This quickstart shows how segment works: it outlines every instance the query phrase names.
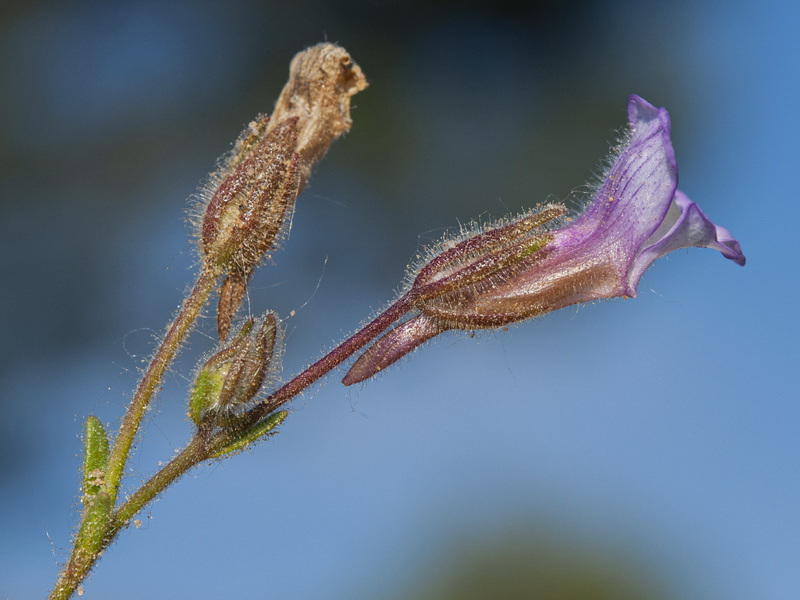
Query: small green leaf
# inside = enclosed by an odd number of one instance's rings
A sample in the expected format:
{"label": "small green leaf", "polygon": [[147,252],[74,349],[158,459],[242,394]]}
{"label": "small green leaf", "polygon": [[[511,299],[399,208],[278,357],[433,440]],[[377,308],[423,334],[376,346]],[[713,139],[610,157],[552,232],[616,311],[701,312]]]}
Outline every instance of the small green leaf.
{"label": "small green leaf", "polygon": [[99,492],[92,497],[86,511],[80,528],[75,539],[74,547],[77,552],[95,558],[98,554],[102,546],[103,540],[108,528],[112,506],[109,494],[104,492]]}
{"label": "small green leaf", "polygon": [[240,450],[252,443],[265,436],[275,432],[271,431],[283,422],[288,415],[288,411],[279,411],[271,415],[247,429],[234,441],[223,448],[212,457],[216,458]]}
{"label": "small green leaf", "polygon": [[109,457],[109,440],[101,421],[97,417],[89,415],[86,420],[85,428],[83,474],[83,490],[85,494],[91,496],[97,494],[101,489]]}

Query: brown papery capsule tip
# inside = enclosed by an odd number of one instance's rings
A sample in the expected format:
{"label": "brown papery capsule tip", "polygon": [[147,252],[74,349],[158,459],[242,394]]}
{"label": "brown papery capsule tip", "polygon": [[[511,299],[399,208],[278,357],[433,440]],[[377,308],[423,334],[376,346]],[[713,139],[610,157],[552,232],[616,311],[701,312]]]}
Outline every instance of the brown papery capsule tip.
{"label": "brown papery capsule tip", "polygon": [[291,63],[289,78],[270,118],[260,117],[251,123],[206,189],[207,203],[203,206],[197,233],[204,265],[224,276],[218,311],[218,331],[221,340],[226,338],[232,321],[243,299],[250,276],[259,263],[273,253],[287,228],[297,197],[305,185],[314,165],[325,153],[332,142],[351,128],[350,97],[368,85],[361,70],[344,49],[333,44],[323,43],[309,48],[295,56]]}

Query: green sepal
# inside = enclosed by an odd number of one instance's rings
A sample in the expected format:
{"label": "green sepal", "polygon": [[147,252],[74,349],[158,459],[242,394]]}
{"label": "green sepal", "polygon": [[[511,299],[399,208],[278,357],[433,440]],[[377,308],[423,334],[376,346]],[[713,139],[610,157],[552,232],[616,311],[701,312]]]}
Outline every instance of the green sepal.
{"label": "green sepal", "polygon": [[268,312],[260,322],[259,328],[255,332],[256,319],[249,318],[241,327],[233,340],[205,361],[198,370],[188,404],[188,415],[196,425],[200,426],[202,422],[208,421],[212,423],[219,420],[227,410],[247,403],[257,394],[268,372],[278,334],[277,320],[274,313]]}
{"label": "green sepal", "polygon": [[209,369],[201,369],[198,373],[195,382],[195,384],[190,396],[188,413],[190,417],[195,424],[199,424],[202,418],[211,407],[215,404],[218,399],[224,383],[225,377],[223,373]]}
{"label": "green sepal", "polygon": [[213,458],[218,458],[224,455],[241,450],[248,445],[267,435],[275,433],[271,431],[281,424],[289,414],[288,411],[278,411],[245,430],[237,439],[224,447],[213,456]]}
{"label": "green sepal", "polygon": [[83,492],[88,496],[96,495],[100,491],[108,464],[109,454],[109,440],[102,423],[97,417],[89,415],[86,420],[85,426],[83,472]]}

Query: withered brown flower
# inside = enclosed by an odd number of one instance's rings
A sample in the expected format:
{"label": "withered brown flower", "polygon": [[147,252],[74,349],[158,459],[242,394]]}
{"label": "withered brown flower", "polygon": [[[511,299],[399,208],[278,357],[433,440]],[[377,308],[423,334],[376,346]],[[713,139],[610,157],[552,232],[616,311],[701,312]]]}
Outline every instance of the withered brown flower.
{"label": "withered brown flower", "polygon": [[342,47],[323,42],[296,55],[290,66],[290,75],[271,116],[257,118],[240,137],[231,153],[224,159],[205,190],[206,201],[200,212],[197,235],[204,267],[217,271],[224,276],[219,295],[218,314],[218,333],[221,340],[226,339],[233,318],[245,294],[247,283],[254,269],[274,251],[289,222],[297,197],[304,187],[315,163],[322,158],[332,142],[351,128],[350,97],[368,86],[360,68]]}

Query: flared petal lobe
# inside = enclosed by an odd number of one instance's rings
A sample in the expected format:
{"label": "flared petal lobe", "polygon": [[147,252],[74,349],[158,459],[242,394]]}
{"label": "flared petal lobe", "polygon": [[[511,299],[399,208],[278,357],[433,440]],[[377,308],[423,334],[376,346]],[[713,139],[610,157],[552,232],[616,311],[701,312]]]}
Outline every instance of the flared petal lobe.
{"label": "flared petal lobe", "polygon": [[[702,211],[697,204],[693,202],[682,192],[677,190],[669,211],[660,228],[637,257],[629,273],[628,285],[630,289],[635,290],[644,271],[657,259],[674,250],[689,247],[703,247],[718,250],[726,258],[742,266],[745,266],[746,259],[737,240],[733,238],[728,230],[713,223]],[[665,231],[663,235],[658,234]]]}

